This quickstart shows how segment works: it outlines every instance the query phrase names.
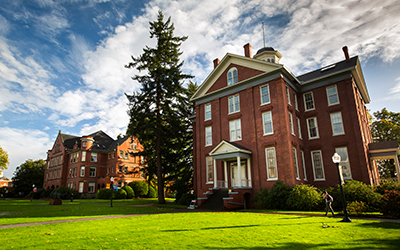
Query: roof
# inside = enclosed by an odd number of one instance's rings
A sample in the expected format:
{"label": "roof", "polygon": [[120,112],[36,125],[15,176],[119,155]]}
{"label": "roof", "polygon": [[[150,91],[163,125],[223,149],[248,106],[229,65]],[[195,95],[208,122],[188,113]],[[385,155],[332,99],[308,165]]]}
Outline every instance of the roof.
{"label": "roof", "polygon": [[119,139],[113,142],[109,149],[110,150],[116,150],[118,145],[120,145],[130,138],[131,137],[126,137]]}
{"label": "roof", "polygon": [[[116,141],[104,132],[100,130],[96,132],[88,135],[86,136],[92,137],[94,141],[93,142],[91,149],[93,150],[100,151],[108,151]],[[61,134],[63,141],[64,146],[68,149],[73,149],[73,148],[76,143],[78,144],[78,148],[80,148],[81,144],[80,143],[83,136],[81,137],[71,135]]]}
{"label": "roof", "polygon": [[380,142],[370,143],[369,145],[369,149],[370,151],[387,150],[396,150],[399,148],[399,144],[398,141],[394,140],[390,141],[388,141]]}

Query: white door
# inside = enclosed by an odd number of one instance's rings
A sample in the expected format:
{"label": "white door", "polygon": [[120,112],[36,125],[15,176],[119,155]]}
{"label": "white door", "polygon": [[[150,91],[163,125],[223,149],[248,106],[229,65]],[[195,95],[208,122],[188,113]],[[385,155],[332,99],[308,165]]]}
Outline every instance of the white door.
{"label": "white door", "polygon": [[[238,170],[237,162],[232,162],[231,164],[230,162],[231,172],[231,186],[233,187],[242,186],[243,184],[244,183],[240,183],[239,177]],[[245,161],[241,161],[241,176],[242,180],[245,179],[246,179],[246,166]]]}

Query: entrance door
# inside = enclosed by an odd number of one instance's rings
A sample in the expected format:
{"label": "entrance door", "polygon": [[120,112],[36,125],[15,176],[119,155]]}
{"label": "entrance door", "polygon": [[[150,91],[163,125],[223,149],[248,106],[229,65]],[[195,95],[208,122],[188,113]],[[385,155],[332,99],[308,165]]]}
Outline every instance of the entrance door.
{"label": "entrance door", "polygon": [[[237,162],[232,162],[230,163],[231,177],[231,186],[233,187],[242,186],[242,185],[239,179],[239,176]],[[241,177],[243,179],[241,180],[246,179],[246,163],[245,161],[241,161]]]}

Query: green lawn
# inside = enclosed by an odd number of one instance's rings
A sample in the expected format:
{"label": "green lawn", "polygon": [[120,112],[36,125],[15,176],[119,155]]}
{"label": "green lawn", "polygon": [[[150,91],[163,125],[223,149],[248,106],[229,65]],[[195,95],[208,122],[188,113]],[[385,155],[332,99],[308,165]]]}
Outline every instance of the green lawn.
{"label": "green lawn", "polygon": [[[168,213],[147,215],[123,218],[73,222],[16,228],[0,229],[0,249],[146,249],[301,249],[400,249],[400,224],[356,219],[349,223],[340,222],[341,218],[335,218],[273,214],[238,212],[189,212],[185,213]],[[84,211],[95,211],[100,208],[105,214],[107,203],[91,204],[85,201],[78,204]],[[112,208],[108,207],[110,214],[127,214],[121,211],[132,209],[131,202],[123,202]],[[41,206],[30,205],[23,202],[21,207],[29,207],[41,214],[36,208]],[[41,207],[54,207],[60,209],[76,205],[46,206]],[[117,213],[112,212],[113,209],[123,209]],[[1,203],[2,211],[8,206]],[[92,216],[85,212],[85,216]],[[72,216],[80,217],[76,213]]]}

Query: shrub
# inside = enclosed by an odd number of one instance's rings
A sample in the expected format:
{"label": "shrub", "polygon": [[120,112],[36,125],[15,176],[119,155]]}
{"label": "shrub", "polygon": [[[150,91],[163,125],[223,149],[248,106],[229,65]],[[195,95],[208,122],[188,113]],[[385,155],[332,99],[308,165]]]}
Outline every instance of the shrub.
{"label": "shrub", "polygon": [[69,199],[72,192],[74,194],[74,198],[78,199],[80,196],[79,192],[77,190],[68,188],[69,187],[63,186],[61,186],[53,190],[50,194],[50,198],[55,199],[58,197],[61,199]]}
{"label": "shrub", "polygon": [[394,190],[400,191],[400,183],[396,181],[390,180],[385,180],[380,183],[380,185],[375,187],[375,192],[380,193],[382,195],[386,194],[385,193],[385,191],[396,191]]}
{"label": "shrub", "polygon": [[188,193],[184,193],[179,200],[176,201],[177,204],[184,205],[190,205],[190,204],[192,200],[196,200],[197,198],[198,197],[194,194]]}
{"label": "shrub", "polygon": [[113,191],[110,189],[104,188],[102,189],[96,194],[96,198],[99,199],[110,199],[111,197],[111,195]]}
{"label": "shrub", "polygon": [[360,215],[367,211],[368,211],[368,206],[364,203],[361,201],[351,201],[347,206],[347,210],[349,214],[354,215]]}
{"label": "shrub", "polygon": [[269,207],[267,205],[268,193],[268,189],[264,188],[261,188],[260,192],[255,194],[254,196],[253,205],[256,208],[261,209]]}
{"label": "shrub", "polygon": [[134,190],[128,185],[125,186],[121,189],[124,189],[125,190],[127,194],[126,199],[133,199],[135,195]]}
{"label": "shrub", "polygon": [[400,191],[396,191],[386,191],[384,196],[383,199],[383,203],[382,207],[380,211],[386,216],[395,217],[400,218]]}
{"label": "shrub", "polygon": [[50,195],[52,191],[52,189],[42,189],[44,190],[40,192],[40,194],[41,198],[50,198]]}
{"label": "shrub", "polygon": [[321,195],[314,186],[306,185],[307,184],[303,184],[299,185],[295,185],[292,189],[287,200],[287,206],[292,209],[304,211],[316,210],[322,201],[321,199]]}
{"label": "shrub", "polygon": [[147,197],[145,196],[149,193],[148,192],[149,187],[147,183],[143,181],[134,181],[130,183],[129,182],[129,186],[134,190],[135,198],[142,197]]}
{"label": "shrub", "polygon": [[157,198],[157,193],[155,189],[151,186],[148,186],[148,192],[147,197],[150,198]]}
{"label": "shrub", "polygon": [[127,193],[124,189],[120,188],[122,189],[118,189],[118,191],[113,192],[113,196],[114,194],[113,198],[118,199],[126,199],[127,195]]}
{"label": "shrub", "polygon": [[255,202],[255,207],[261,208],[264,209],[285,209],[287,208],[286,203],[292,188],[291,187],[280,180],[278,180],[273,186],[270,190],[262,189],[261,189],[260,193],[256,194],[254,202]]}

